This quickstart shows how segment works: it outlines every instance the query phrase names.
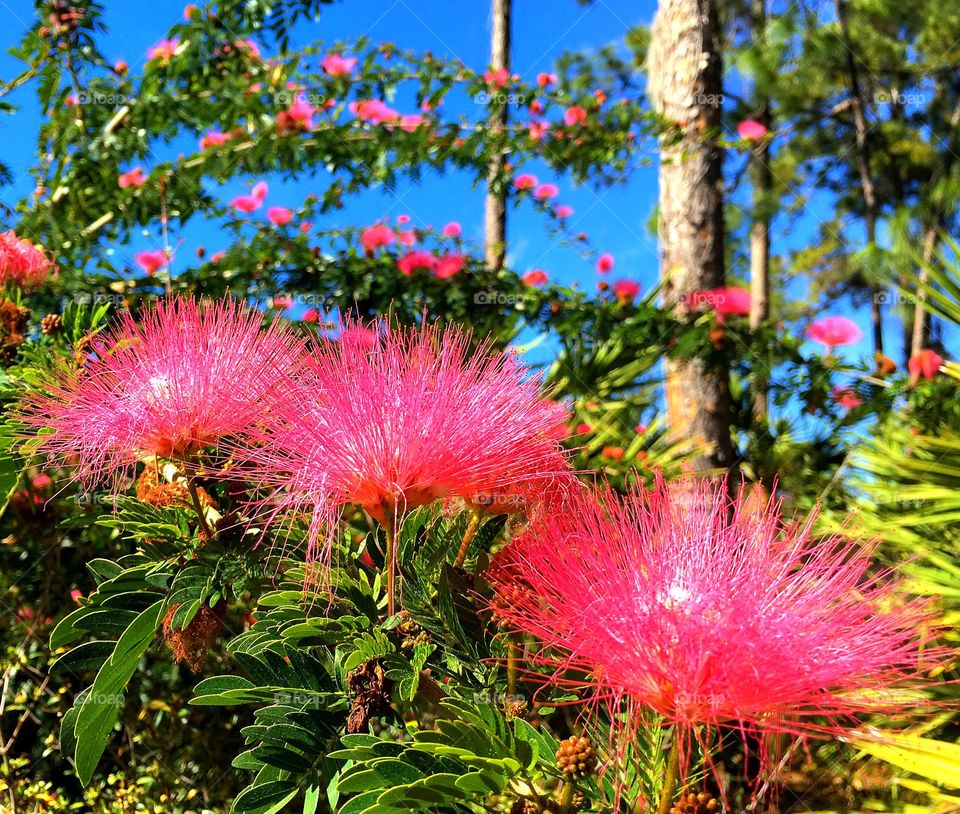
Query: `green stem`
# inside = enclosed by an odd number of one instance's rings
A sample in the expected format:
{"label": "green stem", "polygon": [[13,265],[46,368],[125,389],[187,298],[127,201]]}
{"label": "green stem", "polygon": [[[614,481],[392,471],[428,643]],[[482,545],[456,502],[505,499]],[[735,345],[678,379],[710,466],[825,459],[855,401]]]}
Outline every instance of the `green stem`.
{"label": "green stem", "polygon": [[672,803],[676,790],[679,772],[679,759],[680,755],[679,740],[679,732],[674,728],[673,737],[667,762],[666,772],[664,777],[658,809],[658,814],[669,814]]}
{"label": "green stem", "polygon": [[560,814],[567,814],[571,808],[576,787],[575,783],[562,780],[555,799]]}
{"label": "green stem", "polygon": [[392,517],[385,516],[383,524],[385,535],[385,557],[384,566],[386,570],[387,578],[388,612],[388,616],[394,616],[396,609],[395,599],[396,579],[395,546],[395,537]]}
{"label": "green stem", "polygon": [[518,667],[520,655],[518,645],[513,639],[511,634],[508,634],[507,674],[507,694],[512,698],[516,696],[517,690]]}
{"label": "green stem", "polygon": [[187,486],[190,495],[202,529],[208,541],[213,539],[214,533],[208,522],[200,499],[196,484],[192,477],[187,477]]}
{"label": "green stem", "polygon": [[471,514],[463,539],[454,564],[458,568],[462,567],[466,559],[470,545],[474,538],[478,529],[480,521],[480,515],[475,512]]}

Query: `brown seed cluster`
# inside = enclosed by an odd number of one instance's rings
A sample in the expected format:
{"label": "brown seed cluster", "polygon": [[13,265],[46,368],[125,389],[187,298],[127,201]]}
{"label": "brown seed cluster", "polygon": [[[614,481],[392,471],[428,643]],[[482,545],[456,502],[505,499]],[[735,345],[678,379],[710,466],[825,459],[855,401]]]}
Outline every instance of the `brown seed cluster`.
{"label": "brown seed cluster", "polygon": [[541,814],[541,806],[536,802],[532,800],[515,800],[511,806],[510,810],[510,814]]}
{"label": "brown seed cluster", "polygon": [[708,793],[704,792],[696,793],[690,792],[681,796],[670,810],[670,814],[717,814],[721,811],[721,807],[718,801]]}
{"label": "brown seed cluster", "polygon": [[371,718],[379,716],[390,710],[392,682],[386,677],[381,660],[371,660],[350,671],[347,677],[348,692],[352,698],[352,704],[347,721],[347,732],[352,734],[366,732]]}
{"label": "brown seed cluster", "polygon": [[19,351],[20,346],[24,343],[30,312],[29,310],[8,300],[0,300],[0,364],[12,364]]}
{"label": "brown seed cluster", "polygon": [[565,779],[569,781],[579,781],[593,774],[596,769],[597,761],[595,753],[591,743],[586,737],[573,735],[563,741],[556,753],[557,768],[563,773]]}
{"label": "brown seed cluster", "polygon": [[41,321],[41,332],[43,335],[50,336],[56,335],[62,328],[62,316],[59,314],[47,314]]}
{"label": "brown seed cluster", "polygon": [[163,620],[163,635],[177,662],[186,664],[192,672],[198,673],[202,670],[208,649],[217,639],[223,626],[221,614],[226,604],[221,602],[215,610],[203,603],[198,612],[187,626],[182,629],[172,629],[173,616],[180,605],[174,605],[169,608]]}

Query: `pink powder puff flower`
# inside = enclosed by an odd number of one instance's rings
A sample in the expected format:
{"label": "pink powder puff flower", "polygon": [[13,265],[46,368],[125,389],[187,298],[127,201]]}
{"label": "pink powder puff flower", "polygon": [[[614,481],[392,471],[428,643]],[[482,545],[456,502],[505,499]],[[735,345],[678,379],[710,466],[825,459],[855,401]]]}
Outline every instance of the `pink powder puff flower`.
{"label": "pink powder puff flower", "polygon": [[944,361],[943,357],[931,349],[923,349],[908,360],[908,369],[911,375],[911,380],[918,381],[921,376],[925,379],[931,380],[937,376],[940,367]]}
{"label": "pink powder puff flower", "polygon": [[542,72],[537,74],[537,83],[540,87],[544,88],[557,83],[558,79],[557,74]]}
{"label": "pink powder puff flower", "polygon": [[559,190],[556,185],[548,183],[538,185],[534,191],[534,197],[542,200],[546,200],[555,197],[559,194]]}
{"label": "pink powder puff flower", "polygon": [[565,125],[570,127],[582,124],[587,121],[587,112],[582,106],[574,105],[567,108],[564,114],[563,119]]}
{"label": "pink powder puff flower", "polygon": [[323,70],[327,75],[340,77],[350,75],[357,63],[357,58],[345,57],[339,54],[331,53],[326,56],[321,62],[321,66]]}
{"label": "pink powder puff flower", "polygon": [[417,242],[417,235],[415,230],[406,230],[398,233],[397,236],[398,241],[403,245],[408,248],[412,247]]}
{"label": "pink powder puff flower", "polygon": [[403,214],[397,216],[396,220],[399,225],[405,225],[409,223],[411,219],[409,215]]}
{"label": "pink powder puff flower", "polygon": [[558,205],[555,209],[555,213],[558,218],[564,219],[568,218],[573,215],[574,211],[573,207],[566,205]]}
{"label": "pink powder puff flower", "polygon": [[823,344],[828,348],[856,343],[862,338],[862,330],[851,320],[844,317],[826,317],[810,325],[807,329],[806,334],[809,339]]}
{"label": "pink powder puff flower", "polygon": [[762,124],[750,118],[739,123],[737,127],[737,132],[740,138],[749,141],[756,141],[765,137],[770,130]]}
{"label": "pink powder puff flower", "polygon": [[485,83],[491,86],[503,88],[509,84],[511,77],[509,71],[504,68],[498,68],[496,69],[490,69],[483,73],[483,78]]}
{"label": "pink powder puff flower", "polygon": [[233,137],[233,133],[224,133],[212,130],[206,133],[200,140],[199,145],[201,150],[206,150],[212,147],[216,147],[221,146],[229,141]]}
{"label": "pink powder puff flower", "polygon": [[[566,414],[564,406],[543,396],[539,381],[512,355],[495,353],[487,341],[477,346],[468,332],[427,324],[376,330],[372,342],[355,340],[356,332],[371,332],[362,322],[343,322],[340,340],[321,344],[305,361],[295,385],[252,434],[248,458],[254,462],[264,485],[278,488],[272,500],[276,512],[311,515],[309,561],[330,562],[332,540],[342,508],[357,504],[383,524],[389,534],[411,509],[441,500],[488,494],[533,479],[561,475],[566,468],[559,443],[548,435]],[[392,588],[393,554],[388,553],[388,583]],[[394,610],[391,589],[390,614]]]}
{"label": "pink powder puff flower", "polygon": [[841,407],[847,409],[851,409],[862,405],[863,401],[859,398],[854,390],[850,388],[838,387],[833,390],[832,395],[834,401]]}
{"label": "pink powder puff flower", "polygon": [[549,131],[549,123],[534,121],[529,124],[528,129],[528,133],[532,141],[543,141]]}
{"label": "pink powder puff flower", "polygon": [[267,212],[267,216],[271,223],[275,225],[285,225],[291,222],[293,218],[293,212],[288,208],[277,206],[268,208]]}
{"label": "pink powder puff flower", "polygon": [[439,279],[446,279],[456,275],[464,268],[466,260],[463,254],[449,253],[439,258],[433,272],[435,277]]}
{"label": "pink powder puff flower", "polygon": [[549,277],[546,272],[541,269],[534,269],[524,274],[521,279],[524,284],[532,287],[536,287],[544,284],[549,281]]}
{"label": "pink powder puff flower", "polygon": [[118,184],[119,188],[123,189],[131,187],[140,187],[146,183],[146,179],[142,167],[136,167],[124,173],[121,173],[118,177]]}
{"label": "pink powder puff flower", "polygon": [[495,557],[486,577],[495,590],[491,606],[506,628],[538,640],[535,659],[550,675],[541,675],[544,684],[581,693],[587,706],[607,706],[615,726],[610,752],[619,758],[652,710],[675,728],[682,755],[688,756],[693,739],[705,744],[719,730],[759,734],[842,735],[859,716],[908,712],[917,705],[924,672],[948,656],[946,649],[929,646],[936,636],[933,604],[901,595],[893,571],[877,567],[872,555],[876,547],[841,537],[815,538],[815,513],[804,520],[783,519],[776,499],[760,504],[743,488],[732,498],[725,482],[689,477],[667,484],[659,476],[653,490],[620,495],[608,488],[595,497],[573,493],[565,510],[541,516]]}
{"label": "pink powder puff flower", "polygon": [[360,238],[361,243],[368,254],[372,254],[378,249],[389,245],[394,242],[396,236],[392,229],[383,224],[376,224],[362,231]]}
{"label": "pink powder puff flower", "polygon": [[147,308],[139,324],[125,311],[110,330],[91,339],[88,358],[83,368],[63,362],[43,386],[25,396],[19,410],[23,422],[34,431],[45,429],[38,451],[52,458],[68,458],[77,464],[76,478],[88,486],[130,473],[139,460],[155,455],[186,460],[203,448],[246,430],[263,419],[270,394],[281,385],[304,350],[298,338],[276,321],[266,330],[262,329],[263,315],[242,303],[228,300],[214,302],[170,296]]}
{"label": "pink powder puff flower", "polygon": [[162,40],[159,42],[148,51],[148,60],[159,60],[163,62],[167,62],[175,55],[180,43],[178,38],[173,38],[168,40]]}
{"label": "pink powder puff flower", "polygon": [[40,285],[49,277],[57,274],[57,266],[47,255],[44,250],[25,239],[19,237],[11,230],[0,234],[0,286],[12,285],[25,290],[33,289]]}
{"label": "pink powder puff flower", "polygon": [[528,190],[538,186],[538,179],[533,174],[520,174],[514,180],[514,187],[519,190]]}
{"label": "pink powder puff flower", "polygon": [[696,292],[691,295],[692,303],[696,306],[705,305],[712,309],[721,317],[732,315],[749,315],[751,307],[751,296],[749,292],[737,287],[725,287]]}
{"label": "pink powder puff flower", "polygon": [[399,125],[400,129],[408,133],[413,132],[427,121],[424,116],[417,114],[408,114],[400,116],[399,121]]}
{"label": "pink powder puff flower", "polygon": [[261,52],[258,45],[253,41],[249,39],[235,41],[234,46],[241,52],[245,54],[252,59],[261,59]]}
{"label": "pink powder puff flower", "polygon": [[316,114],[316,110],[302,95],[298,95],[291,104],[285,111],[287,121],[293,124],[296,129],[307,131],[312,130],[315,124],[313,118]]}
{"label": "pink powder puff flower", "polygon": [[169,266],[170,259],[166,251],[162,249],[160,249],[137,252],[134,259],[147,275],[151,276],[161,269]]}
{"label": "pink powder puff flower", "polygon": [[231,206],[241,212],[250,213],[259,209],[262,205],[268,193],[268,187],[266,183],[262,181],[255,184],[251,190],[251,194],[238,196],[231,201]]}
{"label": "pink powder puff flower", "polygon": [[360,100],[351,103],[348,107],[350,111],[358,118],[365,121],[376,124],[383,124],[395,121],[399,118],[399,114],[380,100]]}
{"label": "pink powder puff flower", "polygon": [[632,280],[626,279],[616,280],[612,287],[612,291],[614,295],[621,303],[626,304],[632,302],[640,292],[641,288],[640,284]]}
{"label": "pink powder puff flower", "polygon": [[456,238],[462,236],[462,226],[457,222],[450,222],[445,225],[442,231],[445,236]]}
{"label": "pink powder puff flower", "polygon": [[421,269],[432,270],[436,267],[437,259],[431,252],[425,251],[412,251],[397,260],[396,264],[398,269],[404,274],[408,276],[413,274],[416,270]]}
{"label": "pink powder puff flower", "polygon": [[597,272],[604,274],[609,273],[614,267],[615,262],[612,254],[604,253],[599,256],[596,265]]}

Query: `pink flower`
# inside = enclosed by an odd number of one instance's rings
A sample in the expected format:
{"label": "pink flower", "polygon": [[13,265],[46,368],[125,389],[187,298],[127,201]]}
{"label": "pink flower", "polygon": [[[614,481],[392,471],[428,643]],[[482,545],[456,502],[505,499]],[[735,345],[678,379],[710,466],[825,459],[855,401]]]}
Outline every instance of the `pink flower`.
{"label": "pink flower", "polygon": [[321,66],[324,72],[331,76],[347,76],[351,74],[357,63],[357,59],[345,57],[339,54],[331,53],[326,56],[321,62]]}
{"label": "pink flower", "polygon": [[583,107],[576,105],[572,105],[565,111],[563,119],[565,125],[570,127],[582,124],[587,120],[587,112]]}
{"label": "pink flower", "polygon": [[382,224],[375,224],[362,232],[360,241],[366,252],[371,254],[381,247],[385,247],[393,243],[396,237],[392,229]]}
{"label": "pink flower", "polygon": [[862,330],[852,321],[844,317],[826,317],[810,325],[807,329],[806,335],[810,340],[822,343],[828,348],[856,343],[862,338]]}
{"label": "pink flower", "polygon": [[401,244],[408,248],[412,247],[416,243],[417,237],[415,230],[406,230],[398,233],[397,238]]}
{"label": "pink flower", "polygon": [[47,427],[38,451],[52,458],[66,458],[77,464],[76,479],[87,485],[132,472],[139,460],[152,455],[185,459],[227,436],[244,432],[263,419],[271,393],[282,385],[304,350],[296,336],[278,323],[263,331],[263,315],[241,303],[229,301],[212,302],[168,297],[147,308],[139,324],[125,311],[112,329],[91,339],[88,360],[83,368],[65,364],[57,369],[49,385],[28,394],[20,408],[23,421],[35,431]]}
{"label": "pink flower", "polygon": [[640,284],[632,280],[626,279],[616,280],[612,287],[612,290],[615,296],[620,302],[625,304],[632,302],[641,290]]}
{"label": "pink flower", "polygon": [[316,115],[316,110],[302,95],[298,95],[285,112],[286,121],[291,124],[297,129],[305,131],[313,130],[314,125],[313,117]]}
{"label": "pink flower", "polygon": [[124,75],[128,70],[128,65],[126,61],[121,59],[116,61],[113,67],[114,72],[120,75]]}
{"label": "pink flower", "polygon": [[[372,345],[352,338],[352,334],[366,325],[346,321],[341,340],[322,344],[306,359],[285,400],[270,411],[250,438],[248,454],[263,485],[278,487],[274,501],[280,511],[311,512],[309,559],[328,562],[341,509],[358,504],[383,524],[395,527],[407,512],[442,499],[473,497],[566,471],[558,442],[547,436],[565,416],[565,407],[544,397],[539,381],[512,356],[494,353],[488,343],[475,344],[467,332],[426,324],[377,330]],[[392,575],[394,562],[388,554],[388,570]]]}
{"label": "pink flower", "polygon": [[200,140],[199,145],[201,150],[206,150],[212,147],[216,147],[221,146],[229,141],[233,137],[233,133],[224,133],[212,130],[206,133]]}
{"label": "pink flower", "polygon": [[131,187],[140,187],[146,183],[146,179],[142,167],[136,167],[124,173],[121,173],[118,177],[118,186],[123,189]]}
{"label": "pink flower", "polygon": [[557,186],[553,184],[546,183],[538,185],[534,191],[534,196],[542,200],[544,200],[552,198],[559,194],[559,190]]}
{"label": "pink flower", "polygon": [[565,205],[558,205],[555,209],[555,213],[558,218],[565,219],[570,217],[574,212],[573,206]]}
{"label": "pink flower", "polygon": [[922,376],[924,379],[931,380],[937,376],[940,367],[944,361],[943,357],[931,349],[923,349],[908,360],[908,369],[913,380],[916,381]]}
{"label": "pink flower", "polygon": [[549,125],[544,122],[534,121],[529,124],[528,131],[530,138],[535,141],[540,141],[545,138],[549,131]]}
{"label": "pink flower", "polygon": [[534,188],[538,185],[538,179],[533,174],[521,174],[514,179],[514,185],[517,190],[526,190]]}
{"label": "pink flower", "polygon": [[558,79],[557,74],[542,72],[537,74],[537,83],[540,87],[544,88],[557,83]]}
{"label": "pink flower", "polygon": [[460,237],[462,233],[462,226],[457,222],[449,222],[443,228],[443,234],[449,237]]}
{"label": "pink flower", "polygon": [[891,571],[878,568],[872,556],[875,547],[840,537],[815,539],[812,519],[784,520],[776,499],[757,506],[742,486],[737,497],[730,497],[725,483],[687,477],[669,485],[659,477],[652,492],[569,494],[564,511],[545,513],[496,556],[486,576],[495,591],[492,608],[509,629],[537,640],[535,661],[552,674],[540,680],[574,691],[586,703],[607,706],[618,730],[613,752],[619,755],[653,711],[677,728],[678,744],[688,756],[692,740],[724,733],[841,735],[858,717],[907,711],[917,703],[925,671],[947,656],[927,646],[939,632],[928,627],[935,617],[931,603],[901,596]]}
{"label": "pink flower", "polygon": [[412,251],[397,260],[397,268],[404,274],[409,276],[418,269],[423,269],[430,270],[434,269],[437,263],[437,259],[431,252],[425,251]]}
{"label": "pink flower", "polygon": [[612,254],[604,253],[599,256],[596,265],[597,272],[605,274],[610,272],[614,267],[615,262]]}
{"label": "pink flower", "polygon": [[161,269],[169,265],[170,259],[166,251],[161,249],[138,252],[134,257],[138,265],[143,269],[146,274],[151,276]]}
{"label": "pink flower", "polygon": [[148,51],[148,60],[159,60],[163,62],[168,62],[175,54],[180,43],[178,38],[174,38],[167,40],[162,40],[159,42]]}
{"label": "pink flower", "polygon": [[238,196],[231,201],[231,205],[237,210],[241,212],[248,213],[255,211],[261,207],[268,193],[268,187],[266,183],[261,181],[254,185],[249,195],[244,195]]}
{"label": "pink flower", "polygon": [[510,83],[510,73],[506,68],[488,69],[482,76],[487,85],[504,88]]}
{"label": "pink flower", "polygon": [[260,50],[257,44],[253,41],[249,39],[235,41],[234,46],[241,52],[253,59],[258,59],[262,56]]}
{"label": "pink flower", "polygon": [[863,401],[859,398],[854,390],[850,388],[843,388],[838,386],[833,390],[832,395],[834,401],[841,407],[847,409],[851,409],[862,405]]}
{"label": "pink flower", "polygon": [[695,307],[704,304],[711,308],[720,316],[735,315],[749,315],[751,307],[751,297],[749,292],[743,289],[735,287],[726,287],[692,293],[691,298]]}
{"label": "pink flower", "polygon": [[267,213],[267,218],[275,225],[285,225],[291,222],[293,218],[293,212],[287,208],[278,206],[268,208]]}
{"label": "pink flower", "polygon": [[542,285],[549,281],[549,277],[546,272],[541,269],[535,269],[524,274],[521,279],[523,283],[529,286],[534,287]]}
{"label": "pink flower", "polygon": [[351,103],[348,107],[351,112],[359,119],[376,124],[382,124],[392,122],[399,118],[399,114],[394,110],[390,108],[383,102],[379,100],[360,100]]}
{"label": "pink flower", "polygon": [[409,215],[403,214],[397,216],[396,220],[399,225],[405,225],[409,223],[411,219]]}
{"label": "pink flower", "polygon": [[461,254],[450,253],[439,258],[434,272],[434,276],[440,279],[447,279],[459,273],[465,267],[465,257]]}
{"label": "pink flower", "polygon": [[424,116],[417,114],[410,114],[401,116],[400,115],[399,124],[400,129],[408,133],[412,132],[425,123],[426,121]]}
{"label": "pink flower", "polygon": [[765,137],[769,131],[764,125],[752,119],[748,119],[739,123],[737,127],[737,132],[741,139],[752,141],[756,141]]}

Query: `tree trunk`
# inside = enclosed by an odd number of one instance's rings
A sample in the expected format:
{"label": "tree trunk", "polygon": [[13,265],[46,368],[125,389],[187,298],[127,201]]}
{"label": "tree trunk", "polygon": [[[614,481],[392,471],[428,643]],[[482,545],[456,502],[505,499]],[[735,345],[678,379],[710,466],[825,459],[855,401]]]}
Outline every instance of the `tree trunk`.
{"label": "tree trunk", "polygon": [[[718,20],[715,0],[661,0],[653,25],[648,61],[648,92],[654,111],[679,127],[680,138],[669,132],[661,139],[659,181],[659,233],[664,303],[682,313],[690,293],[723,285],[723,229],[722,152],[715,139],[719,132],[722,97],[722,61],[718,46]],[[693,460],[694,468],[730,467],[735,462],[731,435],[729,373],[725,365],[709,366],[702,360],[683,362],[669,359],[665,362],[667,419],[672,437],[707,445],[708,449]]]}
{"label": "tree trunk", "polygon": [[[762,139],[751,150],[751,173],[753,189],[753,220],[749,236],[750,252],[750,282],[751,304],[749,323],[752,331],[756,331],[769,317],[770,255],[770,198],[774,178],[770,167],[770,140]],[[754,398],[753,409],[754,420],[760,422],[766,421],[768,413],[767,370],[763,368],[762,353],[754,364],[753,379]],[[754,44],[761,43],[765,33],[767,12],[765,0],[753,0],[751,11],[751,33]],[[773,127],[769,101],[763,94],[758,92],[755,99],[759,112],[757,120],[769,130]]]}
{"label": "tree trunk", "polygon": [[[857,58],[854,52],[849,30],[846,0],[836,0],[836,12],[844,47],[851,90],[851,103],[854,119],[857,154],[857,164],[864,201],[866,234],[868,249],[876,249],[877,201],[871,172],[870,149],[864,99],[857,66]],[[882,315],[883,286],[873,282],[870,287],[871,291],[871,322],[875,355],[878,360],[883,356]]]}
{"label": "tree trunk", "polygon": [[[909,355],[914,356],[929,345],[929,333],[930,329],[929,316],[924,307],[925,295],[919,288],[916,292],[916,300],[914,309],[913,326]],[[922,282],[927,282],[929,278],[928,269],[933,259],[940,232],[940,224],[935,220],[925,231],[923,247],[923,265],[918,276]]]}
{"label": "tree trunk", "polygon": [[[495,187],[498,177],[502,176],[506,157],[502,151],[497,151],[492,158],[488,172],[488,186],[485,201],[484,223],[485,231],[484,253],[487,267],[491,270],[498,270],[503,266],[506,248],[506,194]],[[490,68],[510,70],[510,56],[511,0],[492,0],[492,34]],[[491,105],[490,127],[494,134],[505,132],[508,119],[508,106],[505,101],[501,103],[495,102]]]}

